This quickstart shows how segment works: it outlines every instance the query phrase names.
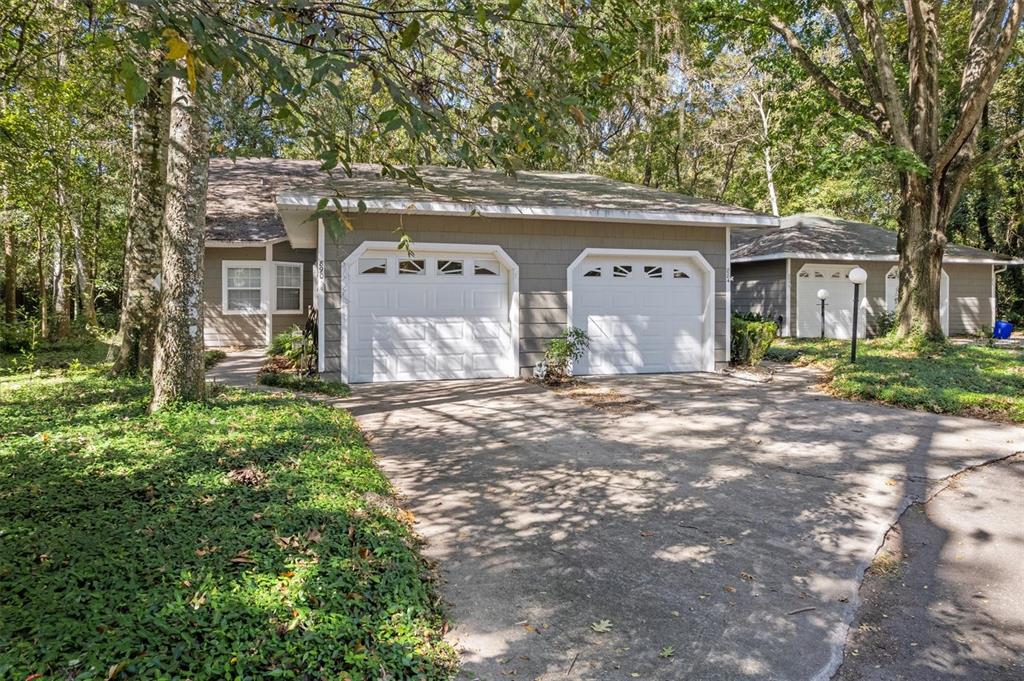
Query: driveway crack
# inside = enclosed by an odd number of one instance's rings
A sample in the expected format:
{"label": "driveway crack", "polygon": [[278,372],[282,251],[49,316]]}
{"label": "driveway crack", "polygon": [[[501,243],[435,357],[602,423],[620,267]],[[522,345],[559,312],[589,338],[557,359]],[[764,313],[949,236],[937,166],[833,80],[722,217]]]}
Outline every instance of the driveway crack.
{"label": "driveway crack", "polygon": [[[858,570],[857,590],[844,614],[841,624],[842,642],[835,645],[831,662],[815,676],[815,681],[821,681],[835,678],[839,673],[846,658],[846,649],[850,641],[851,625],[856,619],[862,604],[860,593],[868,570],[878,554],[886,544],[891,534],[898,526],[911,508],[926,506],[943,492],[950,488],[953,483],[978,470],[1001,464],[1024,455],[1024,449],[1009,454],[971,465],[938,479],[935,489],[923,498],[904,497],[901,509],[896,513],[896,517],[887,527],[870,560]],[[918,476],[905,476],[909,480],[929,480]]]}

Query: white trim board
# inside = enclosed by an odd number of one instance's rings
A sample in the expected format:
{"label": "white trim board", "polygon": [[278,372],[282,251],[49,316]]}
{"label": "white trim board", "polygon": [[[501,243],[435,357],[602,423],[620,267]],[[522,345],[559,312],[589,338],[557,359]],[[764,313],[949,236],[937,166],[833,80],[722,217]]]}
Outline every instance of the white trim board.
{"label": "white trim board", "polygon": [[566,272],[567,294],[567,328],[572,328],[574,320],[573,313],[573,272],[589,256],[658,257],[663,258],[684,258],[692,260],[706,276],[708,284],[705,300],[704,328],[705,334],[705,371],[714,372],[716,368],[715,299],[716,293],[715,270],[699,251],[683,250],[632,249],[610,248],[584,248],[567,268]]}
{"label": "white trim board", "polygon": [[[862,255],[850,253],[831,254],[827,253],[791,253],[787,252],[774,254],[733,258],[732,263],[743,263],[767,261],[785,259],[858,261],[873,262],[898,262],[898,255]],[[1024,260],[977,259],[960,257],[947,257],[943,256],[943,264],[973,264],[984,265],[988,264],[1003,265],[1024,265]]]}
{"label": "white trim board", "polygon": [[[414,243],[414,251],[417,255],[436,253],[462,253],[472,255],[486,254],[498,260],[509,272],[508,282],[509,294],[509,316],[511,336],[509,354],[505,359],[505,370],[508,377],[517,378],[519,374],[520,331],[519,326],[520,313],[519,308],[519,266],[500,245],[488,244],[435,243]],[[349,382],[351,375],[348,349],[349,303],[349,293],[351,289],[353,269],[360,257],[368,250],[390,250],[399,251],[401,245],[397,242],[379,241],[363,241],[341,262],[341,292],[339,310],[341,324],[340,331],[340,372],[342,382]]]}
{"label": "white trim board", "polygon": [[[412,201],[396,199],[362,199],[338,197],[336,205],[332,196],[332,204],[347,213],[369,212],[374,213],[427,214],[447,216],[474,216],[598,221],[607,222],[638,222],[668,224],[684,224],[704,226],[725,226],[729,225],[779,227],[779,218],[754,214],[705,213],[678,211],[656,211],[548,206],[525,206],[446,201]],[[285,192],[275,197],[279,207],[316,207],[322,197],[315,195]]]}

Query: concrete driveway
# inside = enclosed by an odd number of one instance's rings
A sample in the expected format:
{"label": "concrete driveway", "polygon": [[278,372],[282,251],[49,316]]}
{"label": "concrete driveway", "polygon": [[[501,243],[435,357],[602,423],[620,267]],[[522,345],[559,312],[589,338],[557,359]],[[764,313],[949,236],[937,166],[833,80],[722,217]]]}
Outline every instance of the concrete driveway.
{"label": "concrete driveway", "polygon": [[426,556],[438,561],[455,625],[451,635],[463,653],[465,676],[483,679],[642,679],[828,678],[840,664],[848,629],[858,606],[858,586],[885,533],[910,502],[940,490],[952,473],[1024,450],[1024,429],[833,399],[816,392],[809,369],[786,368],[768,386],[719,375],[666,375],[605,379],[598,384],[640,401],[634,408],[603,410],[521,381],[485,381],[361,386],[342,405],[356,413],[383,465],[403,494],[426,542]]}

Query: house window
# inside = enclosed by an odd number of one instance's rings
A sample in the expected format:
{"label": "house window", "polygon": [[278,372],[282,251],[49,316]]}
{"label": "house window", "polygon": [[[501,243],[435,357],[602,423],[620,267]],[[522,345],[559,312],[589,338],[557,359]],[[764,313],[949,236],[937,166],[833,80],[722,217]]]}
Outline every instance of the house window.
{"label": "house window", "polygon": [[629,277],[632,272],[632,265],[613,265],[613,278],[624,278]]}
{"label": "house window", "polygon": [[403,259],[398,261],[398,271],[399,275],[416,275],[425,274],[425,261],[421,259],[414,260],[412,259]]}
{"label": "house window", "polygon": [[476,260],[474,263],[474,274],[480,276],[497,276],[499,273],[499,263],[495,260]]}
{"label": "house window", "polygon": [[258,312],[263,310],[262,299],[262,266],[225,265],[225,298],[224,303],[226,311],[235,313]]}
{"label": "house window", "polygon": [[359,270],[359,274],[372,275],[383,275],[387,273],[387,262],[386,258],[377,258],[371,257],[369,258],[360,258],[358,264]]}
{"label": "house window", "polygon": [[275,310],[279,312],[302,312],[302,263],[275,263],[275,275],[276,301]]}
{"label": "house window", "polygon": [[658,279],[662,278],[663,274],[663,268],[660,266],[649,266],[644,266],[644,274],[646,278],[653,279]]}
{"label": "house window", "polygon": [[463,261],[459,260],[443,260],[439,259],[437,262],[437,274],[443,276],[461,276],[463,273]]}

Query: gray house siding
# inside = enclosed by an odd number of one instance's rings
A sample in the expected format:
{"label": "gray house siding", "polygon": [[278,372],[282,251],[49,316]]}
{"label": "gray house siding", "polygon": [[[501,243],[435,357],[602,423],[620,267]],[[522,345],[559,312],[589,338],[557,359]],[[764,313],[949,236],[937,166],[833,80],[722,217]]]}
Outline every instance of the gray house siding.
{"label": "gray house siding", "polygon": [[491,244],[501,246],[519,266],[520,336],[519,363],[525,375],[542,356],[545,343],[564,330],[567,322],[567,268],[584,249],[589,247],[699,251],[715,270],[715,358],[718,365],[726,363],[726,229],[719,227],[678,226],[503,218],[365,214],[353,216],[354,229],[338,235],[327,234],[325,261],[325,369],[328,374],[340,375],[340,307],[341,263],[363,241],[397,241],[396,229],[402,228],[416,242]]}
{"label": "gray house siding", "polygon": [[[223,261],[266,261],[266,249],[265,244],[251,247],[209,247],[204,252],[204,342],[207,347],[262,347],[266,345],[266,313],[238,314],[223,314]],[[273,259],[282,262],[303,262],[303,308],[313,305],[313,272],[316,255],[315,249],[293,249],[288,243],[278,243],[273,246]],[[273,333],[279,333],[293,324],[304,324],[304,314],[275,314],[271,315]]]}
{"label": "gray house siding", "polygon": [[747,263],[733,263],[732,268],[732,296],[733,314],[757,313],[771,320],[785,319],[786,311],[785,292],[785,281],[786,263],[782,260]]}
{"label": "gray house siding", "polygon": [[994,325],[993,312],[994,300],[992,296],[993,269],[992,265],[956,264],[943,265],[949,276],[949,331],[950,335],[972,335],[985,331],[990,331]]}
{"label": "gray house siding", "polygon": [[[992,266],[985,264],[970,264],[948,263],[943,266],[949,277],[949,332],[951,336],[973,335],[990,329],[993,325]],[[735,312],[755,311],[774,317],[785,314],[785,259],[747,263],[733,263],[733,306]],[[863,294],[866,300],[866,316],[869,334],[876,334],[879,315],[885,311],[885,278],[894,263],[835,260],[794,260],[790,260],[790,289],[791,331],[795,336],[797,325],[797,285],[799,269],[806,264],[838,264],[863,267],[869,273]]]}

